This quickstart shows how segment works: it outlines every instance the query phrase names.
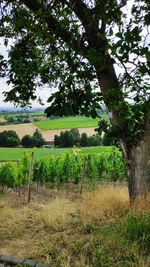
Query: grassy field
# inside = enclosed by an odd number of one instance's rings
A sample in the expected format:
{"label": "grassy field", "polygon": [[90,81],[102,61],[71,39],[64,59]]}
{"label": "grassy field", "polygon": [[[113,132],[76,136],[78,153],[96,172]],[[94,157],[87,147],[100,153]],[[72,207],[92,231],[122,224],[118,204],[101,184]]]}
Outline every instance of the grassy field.
{"label": "grassy field", "polygon": [[[36,148],[32,149],[28,148],[0,148],[0,160],[19,160],[23,154],[24,152],[29,153],[31,153],[31,151],[34,151],[36,160],[37,159],[46,158],[51,155],[60,155],[66,152],[68,152],[73,149],[71,148]],[[111,147],[105,147],[102,146],[98,147],[89,147],[83,148],[81,149],[82,153],[91,153],[89,154],[95,153],[106,152],[110,151]]]}
{"label": "grassy field", "polygon": [[0,252],[4,254],[34,259],[47,263],[51,266],[56,267],[146,267],[150,266],[149,250],[150,246],[150,238],[149,234],[150,228],[150,203],[140,203],[130,208],[128,196],[128,191],[126,186],[115,186],[108,185],[99,187],[98,189],[90,192],[85,192],[81,195],[61,190],[52,190],[40,188],[32,188],[31,193],[31,203],[27,205],[27,190],[19,197],[10,192],[0,196]]}
{"label": "grassy field", "polygon": [[[55,119],[49,119],[37,122],[35,122],[35,125],[39,128],[43,130],[63,129],[76,128],[84,128],[97,127],[99,120],[99,118],[94,119],[85,117],[86,116],[78,116],[74,117],[67,117]],[[108,116],[105,114],[101,116],[104,117],[102,118],[108,119]]]}

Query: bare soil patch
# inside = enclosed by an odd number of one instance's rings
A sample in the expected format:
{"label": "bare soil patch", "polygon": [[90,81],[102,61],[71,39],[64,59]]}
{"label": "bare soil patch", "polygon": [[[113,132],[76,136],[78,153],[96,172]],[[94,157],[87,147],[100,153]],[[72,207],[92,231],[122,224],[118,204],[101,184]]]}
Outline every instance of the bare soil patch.
{"label": "bare soil patch", "polygon": [[25,124],[20,124],[8,125],[4,125],[0,126],[0,132],[3,132],[5,130],[12,130],[16,132],[18,134],[19,138],[21,138],[25,135],[30,134],[28,135],[33,135],[33,134],[35,131],[37,127],[34,124],[30,123],[23,123]]}
{"label": "bare soil patch", "polygon": [[6,119],[2,118],[0,118],[0,122],[3,122],[1,123],[8,121]]}
{"label": "bare soil patch", "polygon": [[[42,134],[45,140],[48,141],[54,141],[54,136],[56,135],[60,135],[60,132],[65,131],[70,129],[61,129],[59,130],[53,130],[43,131]],[[79,133],[81,134],[83,133],[87,133],[88,136],[92,136],[94,133],[95,135],[95,133],[94,129],[96,128],[79,128]]]}

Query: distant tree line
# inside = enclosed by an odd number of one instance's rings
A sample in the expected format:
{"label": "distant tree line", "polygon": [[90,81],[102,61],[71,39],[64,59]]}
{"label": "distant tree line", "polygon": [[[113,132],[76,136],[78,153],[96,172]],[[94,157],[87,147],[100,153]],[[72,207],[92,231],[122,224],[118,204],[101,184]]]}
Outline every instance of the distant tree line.
{"label": "distant tree line", "polygon": [[115,144],[113,136],[108,132],[108,133],[103,134],[103,136],[99,136],[101,135],[97,133],[92,136],[89,136],[85,133],[80,134],[78,129],[73,129],[69,130],[63,131],[59,134],[61,135],[55,135],[54,138],[54,146],[57,147],[72,147],[75,145],[83,147],[90,146],[97,146],[104,145],[106,146],[113,145]]}
{"label": "distant tree line", "polygon": [[[57,147],[72,147],[75,145],[83,147],[92,146],[98,146],[102,145],[107,146],[112,145],[116,145],[115,140],[110,131],[102,135],[101,135],[97,133],[92,136],[87,136],[87,134],[85,133],[80,134],[78,129],[72,129],[70,130],[62,131],[59,135],[55,135],[54,138],[54,146]],[[40,133],[37,128],[36,130],[32,136],[31,135],[27,135],[23,136],[21,140],[20,139],[16,132],[12,130],[6,130],[0,133],[0,147],[17,147],[21,145],[21,146],[29,148],[36,147],[40,147],[44,145],[45,141],[41,133]]]}
{"label": "distant tree line", "polygon": [[44,138],[43,138],[41,133],[40,133],[37,128],[35,132],[31,137],[31,135],[27,135],[23,136],[21,140],[20,139],[16,132],[11,130],[6,130],[0,133],[0,147],[16,147],[20,145],[22,145],[24,147],[40,147],[44,145],[45,143],[45,142]]}

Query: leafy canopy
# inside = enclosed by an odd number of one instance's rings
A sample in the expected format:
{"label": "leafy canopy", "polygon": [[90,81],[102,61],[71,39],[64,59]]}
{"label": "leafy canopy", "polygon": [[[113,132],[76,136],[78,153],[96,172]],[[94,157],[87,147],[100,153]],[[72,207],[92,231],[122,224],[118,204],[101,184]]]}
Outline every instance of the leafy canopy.
{"label": "leafy canopy", "polygon": [[[12,88],[9,92],[5,93],[6,101],[13,101],[23,106],[28,104],[36,98],[36,90],[37,86],[47,85],[51,88],[58,88],[51,95],[48,100],[51,106],[46,109],[47,115],[67,115],[84,114],[88,116],[97,117],[96,111],[100,106],[101,101],[104,100],[109,110],[120,114],[121,120],[124,119],[124,124],[121,129],[127,128],[131,132],[138,131],[144,121],[145,116],[149,107],[150,88],[148,80],[150,72],[150,54],[148,48],[148,33],[150,10],[150,5],[148,0],[138,1],[134,1],[131,8],[131,15],[127,16],[126,6],[132,1],[122,0],[84,0],[21,0],[1,1],[0,8],[0,37],[3,37],[5,46],[9,48],[8,60],[4,59],[2,55],[0,56],[1,76],[6,76],[8,84],[12,84]],[[115,79],[114,85],[106,91],[102,90],[103,84],[100,82],[103,77],[114,64],[120,66],[121,70],[118,76],[114,73]],[[132,99],[132,105],[130,105],[128,99]],[[115,124],[120,127],[119,122]]]}

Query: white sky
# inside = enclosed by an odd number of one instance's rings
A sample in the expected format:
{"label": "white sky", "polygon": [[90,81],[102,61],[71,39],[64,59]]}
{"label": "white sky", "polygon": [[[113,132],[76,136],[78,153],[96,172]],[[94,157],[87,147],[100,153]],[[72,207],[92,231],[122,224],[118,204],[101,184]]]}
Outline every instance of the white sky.
{"label": "white sky", "polygon": [[[14,106],[13,103],[8,102],[4,102],[4,97],[3,92],[5,91],[9,91],[11,88],[11,86],[8,86],[6,82],[6,79],[5,78],[1,78],[0,81],[0,107],[12,107]],[[50,95],[52,90],[51,89],[47,87],[42,87],[44,88],[38,89],[36,91],[37,98],[40,97],[41,97],[41,98],[43,102],[45,107],[48,106],[47,101],[47,100]],[[32,101],[32,106],[35,107],[40,106],[38,102],[37,101],[36,99],[33,103]]]}

